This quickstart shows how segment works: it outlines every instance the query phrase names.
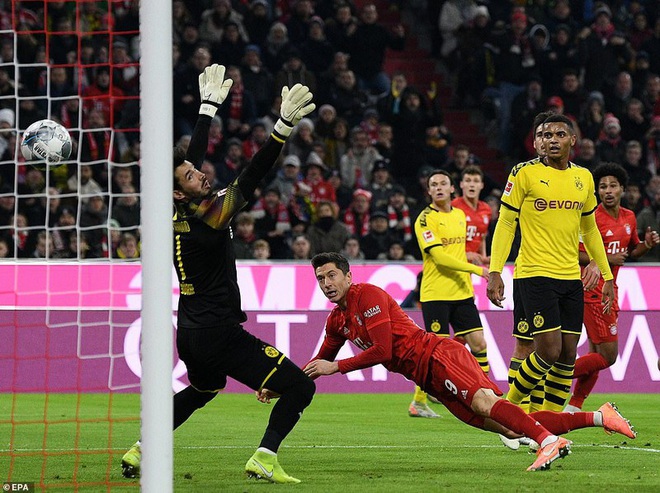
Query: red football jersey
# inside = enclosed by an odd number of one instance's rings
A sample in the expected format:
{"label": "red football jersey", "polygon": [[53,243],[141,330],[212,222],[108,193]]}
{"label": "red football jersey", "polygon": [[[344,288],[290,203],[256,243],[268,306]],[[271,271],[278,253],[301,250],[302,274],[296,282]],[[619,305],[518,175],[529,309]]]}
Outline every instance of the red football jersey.
{"label": "red football jersey", "polygon": [[466,216],[466,252],[479,252],[481,243],[487,233],[491,215],[491,208],[485,201],[479,201],[476,212],[469,203],[462,197],[457,197],[452,202],[452,206],[463,210]]}
{"label": "red football jersey", "polygon": [[[347,339],[364,351],[356,356],[339,361],[339,369],[342,374],[347,372],[372,366],[380,362],[391,372],[399,373],[418,384],[426,382],[430,357],[441,338],[422,329],[406,314],[392,297],[382,289],[373,284],[353,284],[346,295],[347,307],[345,311],[336,306],[328,316],[325,328],[325,339],[318,353],[312,360],[321,359],[333,361]],[[389,330],[384,330],[383,324],[389,324]]]}
{"label": "red football jersey", "polygon": [[[595,219],[603,241],[605,248],[607,254],[613,254],[634,249],[640,242],[637,231],[636,217],[633,211],[620,206],[618,218],[614,218],[604,210],[602,203],[595,209]],[[585,291],[584,303],[600,303],[602,298],[602,289],[604,282],[602,275],[597,287],[589,291]],[[615,294],[617,291],[617,287],[616,282],[619,266],[611,266],[614,278]],[[613,308],[618,311],[618,303],[615,297]],[[580,250],[585,251],[584,245],[580,242]]]}

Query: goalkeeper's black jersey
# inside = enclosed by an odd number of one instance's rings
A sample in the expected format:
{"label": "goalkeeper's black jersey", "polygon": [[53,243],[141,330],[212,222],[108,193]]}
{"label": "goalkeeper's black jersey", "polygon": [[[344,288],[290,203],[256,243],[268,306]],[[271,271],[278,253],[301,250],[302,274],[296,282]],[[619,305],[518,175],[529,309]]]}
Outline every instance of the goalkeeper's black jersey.
{"label": "goalkeeper's black jersey", "polygon": [[[235,256],[231,239],[231,229],[227,225],[233,216],[245,203],[240,191],[233,185],[196,204],[178,207],[173,219],[174,247],[174,266],[179,280],[180,294],[178,316],[178,326],[185,328],[208,328],[245,322],[246,317],[242,309],[235,262]],[[211,227],[203,218],[216,220],[224,226],[218,229]],[[198,216],[206,208],[206,214]]]}
{"label": "goalkeeper's black jersey", "polygon": [[[271,137],[255,155],[251,162],[236,180],[225,189],[211,193],[202,199],[189,203],[176,203],[173,220],[174,266],[179,280],[180,294],[178,309],[178,326],[182,328],[211,328],[245,322],[247,316],[241,309],[241,303],[230,224],[233,217],[246,203],[245,197],[251,197],[257,185],[276,161],[283,145]],[[186,158],[198,169],[204,157],[208,140],[209,117],[200,116],[194,131]]]}

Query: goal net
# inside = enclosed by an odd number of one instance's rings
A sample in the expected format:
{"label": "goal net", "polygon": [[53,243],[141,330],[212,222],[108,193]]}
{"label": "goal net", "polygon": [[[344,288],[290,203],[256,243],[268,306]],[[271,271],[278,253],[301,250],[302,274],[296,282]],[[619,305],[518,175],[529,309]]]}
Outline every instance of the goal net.
{"label": "goal net", "polygon": [[[122,486],[135,487],[137,483],[121,478],[119,463],[122,455],[139,436],[140,316],[140,185],[138,10],[138,1],[21,1],[4,2],[0,16],[0,341],[0,435],[0,473],[4,482],[31,483],[42,490],[55,489],[71,491],[84,487],[97,491]],[[48,117],[67,127],[74,141],[71,158],[62,165],[44,170],[26,164],[20,153],[21,134],[32,122]]]}

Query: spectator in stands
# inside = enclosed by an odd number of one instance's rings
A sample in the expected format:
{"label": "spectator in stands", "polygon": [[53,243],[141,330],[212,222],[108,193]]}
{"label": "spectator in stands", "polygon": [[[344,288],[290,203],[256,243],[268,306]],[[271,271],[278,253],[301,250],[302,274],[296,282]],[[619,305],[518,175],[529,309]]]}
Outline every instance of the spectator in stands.
{"label": "spectator in stands", "polygon": [[621,135],[623,140],[626,141],[636,140],[642,142],[650,126],[650,122],[644,112],[644,105],[638,98],[631,98],[626,105],[625,113],[620,120],[621,128]]}
{"label": "spectator in stands", "polygon": [[351,146],[341,158],[339,168],[342,176],[342,180],[345,185],[350,188],[367,188],[371,178],[374,165],[376,161],[383,158],[370,143],[368,134],[363,128],[356,126],[351,131]]}
{"label": "spectator in stands", "polygon": [[283,149],[283,152],[288,155],[295,155],[304,163],[313,149],[314,144],[316,141],[315,127],[313,121],[309,118],[303,118],[295,128],[290,137],[286,142]]}
{"label": "spectator in stands", "polygon": [[351,46],[351,38],[357,29],[358,23],[358,19],[354,16],[349,2],[335,2],[334,16],[326,20],[325,30],[328,40],[333,46],[336,51],[347,53]]}
{"label": "spectator in stands", "polygon": [[316,220],[312,223],[308,229],[307,234],[311,244],[311,250],[310,255],[312,256],[322,252],[339,252],[343,247],[349,234],[345,226],[336,219],[336,207],[334,203],[326,201],[322,201],[317,204],[316,211]]}
{"label": "spectator in stands", "polygon": [[350,261],[361,260],[365,260],[364,252],[360,249],[360,243],[357,237],[353,236],[349,236],[346,240],[343,248],[340,252]]}
{"label": "spectator in stands", "polygon": [[257,117],[255,100],[253,95],[245,89],[242,80],[240,69],[236,66],[228,66],[226,75],[234,81],[232,85],[226,100],[220,108],[218,113],[223,122],[223,126],[224,134],[226,138],[236,137],[242,140],[248,137],[252,126]]}
{"label": "spectator in stands", "polygon": [[0,237],[0,258],[6,258],[13,257],[13,252],[10,252],[10,250],[9,243],[7,239],[1,236]]}
{"label": "spectator in stands", "polygon": [[78,48],[78,38],[75,34],[76,30],[73,17],[69,11],[66,15],[61,17],[56,20],[50,28],[52,34],[48,38],[49,48],[48,52],[51,63],[55,65],[64,65],[69,64],[75,61]]}
{"label": "spectator in stands", "polygon": [[532,128],[535,115],[543,110],[545,98],[541,79],[537,77],[532,77],[527,83],[525,91],[517,95],[513,100],[511,110],[512,114],[517,116],[511,122],[510,130],[512,134],[511,142],[512,140],[511,155],[518,161],[526,161],[528,157],[536,154],[533,145],[534,140]]}
{"label": "spectator in stands", "polygon": [[234,234],[232,238],[232,242],[236,258],[237,259],[250,259],[254,258],[253,251],[253,245],[257,238],[254,232],[255,218],[248,212],[241,212],[234,218]]}
{"label": "spectator in stands", "polygon": [[[558,24],[555,28],[551,29],[552,35],[548,49],[541,54],[539,67],[541,77],[546,81],[550,94],[555,93],[561,88],[564,71],[578,73],[580,68],[577,46],[573,41],[574,32],[568,24]],[[576,108],[571,108],[574,112]]]}
{"label": "spectator in stands", "polygon": [[[660,231],[660,180],[659,180],[649,187],[648,193],[651,199],[650,205],[644,208],[637,216],[637,222],[638,234],[643,236],[649,226],[652,231]],[[642,262],[660,262],[660,245],[656,245],[646,254],[638,259]]]}
{"label": "spectator in stands", "polygon": [[349,206],[352,200],[352,196],[353,190],[343,184],[340,171],[336,169],[331,171],[327,181],[333,188],[335,190],[336,202],[339,208],[341,216]]}
{"label": "spectator in stands", "polygon": [[394,233],[404,245],[413,238],[413,222],[416,216],[411,210],[407,202],[406,191],[401,185],[395,185],[390,192],[388,202],[385,210],[388,216],[388,224],[390,231]]}
{"label": "spectator in stands", "polygon": [[120,243],[115,253],[114,257],[126,260],[138,260],[140,257],[140,252],[137,238],[133,233],[126,232],[121,235]]}
{"label": "spectator in stands", "polygon": [[386,212],[378,210],[369,215],[369,229],[367,233],[360,238],[360,242],[361,248],[365,255],[365,260],[376,260],[380,254],[387,253],[390,245],[396,241],[400,241],[390,230],[388,224],[388,216]]}
{"label": "spectator in stands", "polygon": [[253,255],[255,260],[268,260],[271,258],[270,245],[266,240],[262,239],[257,239],[253,244]]}
{"label": "spectator in stands", "polygon": [[57,221],[54,225],[52,233],[55,253],[58,258],[69,258],[68,254],[69,242],[71,233],[76,233],[76,224],[77,220],[75,210],[67,207],[63,207],[60,212]]}
{"label": "spectator in stands", "polygon": [[24,182],[18,184],[18,210],[24,214],[31,225],[43,225],[45,222],[45,216],[46,210],[44,205],[37,195],[43,193],[46,182],[44,172],[30,166],[25,169]]}
{"label": "spectator in stands", "polygon": [[603,94],[597,91],[594,91],[589,94],[583,110],[579,119],[579,127],[583,137],[594,141],[598,140],[602,132],[605,116],[605,104]]}
{"label": "spectator in stands", "polygon": [[314,8],[310,0],[297,0],[292,6],[289,19],[287,20],[286,25],[289,38],[294,45],[299,46],[308,38],[309,27],[311,19],[314,13]]}
{"label": "spectator in stands", "polygon": [[267,0],[251,0],[249,9],[244,15],[243,23],[251,43],[257,46],[263,46],[266,40],[271,25],[270,14],[270,7]]}
{"label": "spectator in stands", "polygon": [[185,24],[181,35],[178,44],[182,63],[173,65],[176,74],[181,69],[181,65],[186,63],[193,57],[196,50],[199,46],[205,46],[210,55],[210,44],[201,40],[199,34],[199,29],[198,24],[192,21]]}
{"label": "spectator in stands", "polygon": [[388,262],[412,262],[416,260],[412,255],[405,253],[404,247],[403,243],[399,240],[394,240],[390,245],[386,253],[380,253],[376,259]]}
{"label": "spectator in stands", "polygon": [[108,210],[102,195],[93,195],[83,206],[79,224],[85,232],[86,236],[89,241],[90,249],[88,256],[90,258],[103,258],[108,256],[108,232],[107,228],[108,216]]}
{"label": "spectator in stands", "polygon": [[330,100],[330,88],[334,86],[337,76],[344,71],[349,70],[348,65],[348,61],[350,57],[347,53],[341,52],[334,53],[332,62],[329,66],[320,76],[318,81],[319,91],[319,101],[327,104]]}
{"label": "spectator in stands", "polygon": [[648,157],[647,157],[650,169],[655,170],[656,174],[660,173],[660,115],[659,115],[652,118],[650,127],[645,137],[645,146],[647,151]]}
{"label": "spectator in stands", "polygon": [[[194,123],[197,119],[200,102],[198,78],[206,66],[210,65],[211,61],[211,52],[208,45],[197,45],[187,63],[179,68],[175,73],[173,90],[175,134],[175,139],[183,135],[192,135]],[[221,108],[227,108],[229,104],[223,104]],[[182,58],[185,56],[182,47]]]}
{"label": "spectator in stands", "polygon": [[360,88],[377,95],[387,92],[390,88],[390,79],[383,71],[383,66],[386,48],[400,51],[404,49],[405,41],[405,31],[402,25],[398,24],[393,27],[391,32],[386,28],[378,23],[378,14],[376,6],[372,3],[368,2],[362,6],[359,23],[353,34],[349,36],[349,52],[351,56],[349,63],[350,68],[355,74],[359,81]]}
{"label": "spectator in stands", "polygon": [[192,15],[188,9],[184,0],[173,0],[172,5],[173,27],[173,34],[178,37],[182,35],[185,25],[193,21]]}
{"label": "spectator in stands", "polygon": [[389,201],[389,197],[394,185],[389,169],[389,160],[379,159],[374,162],[370,183],[366,188],[372,195],[372,203],[374,209],[383,209],[387,207]]}
{"label": "spectator in stands", "polygon": [[348,230],[349,234],[354,235],[361,238],[369,232],[369,222],[371,206],[371,201],[372,197],[370,191],[359,188],[353,192],[353,199],[350,206],[345,212],[343,219],[344,224]]}
{"label": "spectator in stands", "polygon": [[111,214],[112,218],[116,219],[122,227],[133,227],[138,228],[140,224],[140,199],[133,185],[127,185],[122,188],[121,194],[115,197]]}
{"label": "spectator in stands", "polygon": [[562,74],[560,86],[556,94],[559,96],[564,104],[564,114],[575,120],[580,116],[582,106],[583,106],[586,100],[586,96],[582,88],[579,78],[577,70],[573,69],[565,69]]}
{"label": "spectator in stands", "polygon": [[333,170],[340,170],[341,159],[348,149],[350,145],[350,140],[348,122],[339,116],[334,123],[331,137],[324,139],[324,142],[326,150],[326,161],[330,163],[329,168]]}
{"label": "spectator in stands", "polygon": [[272,103],[274,95],[273,89],[274,85],[274,80],[273,76],[263,64],[261,57],[261,50],[257,44],[250,44],[245,47],[245,52],[242,59],[241,68],[241,74],[244,86],[246,90],[253,95],[256,107],[256,112],[258,116],[263,116],[267,114]]}
{"label": "spectator in stands", "polygon": [[633,14],[633,23],[628,28],[626,36],[635,52],[640,51],[645,43],[652,39],[653,35],[653,31],[649,26],[647,14],[644,10],[640,10]]}
{"label": "spectator in stands", "polygon": [[10,219],[13,215],[15,211],[16,196],[14,194],[14,189],[9,184],[3,184],[0,188],[0,226],[7,226],[11,224]]}
{"label": "spectator in stands", "polygon": [[133,60],[129,54],[129,46],[127,40],[121,36],[116,36],[113,41],[112,48],[112,54],[113,70],[112,74],[113,82],[113,88],[117,88],[122,90],[124,94],[137,95],[139,92],[139,75],[138,64]]}
{"label": "spectator in stands", "polygon": [[391,160],[393,155],[393,131],[392,126],[388,123],[379,123],[378,136],[376,141],[373,145],[381,156],[385,159]]}
{"label": "spectator in stands", "polygon": [[578,35],[580,62],[584,70],[584,86],[587,91],[604,91],[606,82],[614,79],[621,70],[631,62],[631,51],[623,33],[617,31],[611,20],[613,16],[610,9],[606,4],[602,4],[594,10],[595,22],[589,27],[583,28]]}
{"label": "spectator in stands", "polygon": [[[62,67],[52,67],[50,71],[49,98],[60,98],[69,97],[75,95],[76,91],[69,79],[69,75],[66,68]],[[51,112],[53,114],[59,114],[61,106],[64,102],[61,100],[53,99],[51,102],[52,107]]]}
{"label": "spectator in stands", "polygon": [[210,44],[215,45],[220,43],[227,25],[230,22],[235,23],[237,27],[241,37],[244,41],[248,40],[247,34],[243,25],[243,16],[236,11],[232,9],[232,5],[230,0],[213,0],[212,8],[206,10],[202,13],[199,28],[200,38]]}
{"label": "spectator in stands", "polygon": [[328,87],[327,103],[331,104],[336,110],[339,116],[347,120],[351,127],[358,125],[361,121],[363,112],[368,102],[368,97],[366,93],[359,89],[355,75],[352,70],[344,70],[336,74],[335,79]]}
{"label": "spectator in stands", "polygon": [[379,119],[379,114],[375,109],[371,108],[367,108],[363,113],[361,123],[360,121],[359,126],[368,134],[369,140],[370,145],[375,145],[378,139],[378,135],[380,126]]}
{"label": "spectator in stands", "polygon": [[524,90],[527,83],[532,77],[537,75],[537,63],[527,31],[528,22],[526,14],[520,10],[515,10],[511,15],[510,28],[500,34],[494,36],[492,42],[497,51],[496,68],[497,86],[486,90],[485,96],[499,102],[498,123],[499,127],[498,148],[505,155],[509,155],[511,142],[509,130],[511,118],[511,107],[513,99]]}
{"label": "spectator in stands", "polygon": [[139,173],[139,169],[135,171],[132,166],[114,166],[112,175],[111,192],[114,194],[122,193],[123,189],[128,186],[133,186],[137,189],[134,182],[134,172]]}
{"label": "spectator in stands", "polygon": [[256,153],[266,142],[269,136],[266,130],[266,126],[264,122],[260,120],[256,120],[252,126],[249,138],[243,142],[243,154],[247,160],[251,160]]}
{"label": "spectator in stands", "polygon": [[70,192],[79,193],[81,203],[86,204],[88,201],[90,196],[99,194],[103,191],[100,185],[94,180],[92,167],[89,165],[81,164],[79,167],[79,177],[77,172],[67,181],[67,186]]}
{"label": "spectator in stands", "polygon": [[263,197],[258,200],[253,207],[250,212],[255,219],[255,233],[259,238],[267,240],[270,246],[271,257],[275,259],[285,259],[289,257],[289,250],[286,240],[286,236],[291,228],[291,223],[289,213],[286,205],[281,200],[279,190],[273,187],[269,187],[263,192]]}
{"label": "spectator in stands", "polygon": [[214,60],[221,60],[228,66],[232,65],[236,66],[240,66],[245,52],[246,44],[245,40],[241,37],[239,25],[234,21],[228,21],[225,25],[220,43],[212,45],[212,55]]}
{"label": "spectator in stands", "polygon": [[625,188],[624,193],[622,199],[622,205],[627,208],[633,211],[637,216],[644,207],[644,203],[642,195],[642,188],[639,184],[629,181],[628,185]]}
{"label": "spectator in stands", "polygon": [[292,258],[294,260],[307,260],[311,259],[310,253],[311,251],[311,243],[309,239],[306,235],[302,234],[294,237],[291,244]]}
{"label": "spectator in stands", "polygon": [[317,206],[322,201],[336,202],[335,189],[324,179],[324,175],[328,170],[320,157],[315,152],[311,152],[308,157],[305,166],[303,183],[311,189],[309,193],[309,199],[313,205]]}
{"label": "spectator in stands", "polygon": [[331,104],[323,104],[318,111],[318,117],[315,122],[315,133],[319,138],[324,140],[332,137],[334,124],[337,118],[337,111]]}
{"label": "spectator in stands", "polygon": [[642,95],[646,81],[650,73],[650,65],[649,54],[644,51],[640,51],[635,54],[635,59],[633,63],[633,67],[631,69],[631,74],[633,81],[633,96],[639,99]]}
{"label": "spectator in stands", "polygon": [[649,74],[646,80],[643,92],[640,98],[644,104],[646,112],[652,115],[660,115],[660,75],[656,74]]}
{"label": "spectator in stands", "polygon": [[217,167],[217,174],[218,180],[222,183],[228,184],[233,181],[248,163],[243,154],[243,148],[241,140],[237,138],[231,138],[227,140],[227,145],[225,157]]}
{"label": "spectator in stands", "polygon": [[225,156],[225,139],[223,131],[223,122],[219,116],[215,116],[211,121],[208,134],[208,142],[206,154],[206,158],[215,164],[221,162]]}
{"label": "spectator in stands", "polygon": [[621,119],[625,113],[625,109],[633,94],[633,82],[630,73],[626,71],[620,71],[616,77],[613,87],[605,92],[605,106],[609,112],[610,112],[619,119]]}
{"label": "spectator in stands", "polygon": [[333,60],[335,51],[334,47],[330,44],[326,38],[324,30],[324,22],[319,16],[312,16],[309,21],[309,32],[306,40],[300,44],[300,48],[301,56],[305,66],[314,74],[317,82],[322,74],[331,64]]}
{"label": "spectator in stands", "polygon": [[287,58],[291,49],[294,45],[289,41],[287,28],[282,22],[275,22],[270,27],[266,42],[263,48],[263,60],[265,65],[272,74],[276,74],[281,69]]}
{"label": "spectator in stands", "polygon": [[438,23],[442,40],[442,45],[440,49],[440,55],[451,72],[455,72],[458,67],[460,60],[460,52],[459,48],[460,34],[471,22],[475,16],[477,7],[476,3],[472,2],[465,2],[461,0],[449,0],[443,3],[439,14]]}
{"label": "spectator in stands", "polygon": [[41,259],[54,258],[55,256],[55,251],[52,236],[47,233],[47,232],[43,230],[38,232],[36,238],[36,242],[34,250],[31,256],[33,258]]}
{"label": "spectator in stands", "polygon": [[594,141],[585,137],[580,140],[578,147],[578,155],[572,160],[578,165],[584,167],[592,171],[600,164],[600,160],[596,154],[596,147]]}
{"label": "spectator in stands", "polygon": [[300,173],[301,163],[299,157],[293,154],[285,157],[282,162],[281,167],[276,176],[270,184],[269,187],[276,188],[279,192],[283,203],[288,204],[290,203],[296,191],[297,184],[303,179]]}
{"label": "spectator in stands", "polygon": [[652,175],[650,171],[643,161],[643,151],[641,143],[633,140],[626,143],[625,146],[625,158],[620,162],[628,174],[630,183],[636,183],[643,189],[647,187],[651,179]]}
{"label": "spectator in stands", "polygon": [[626,145],[621,136],[621,127],[618,118],[612,114],[608,113],[604,118],[602,135],[598,140],[596,144],[596,152],[600,161],[605,162],[614,162],[618,164],[622,163],[624,158]]}
{"label": "spectator in stands", "polygon": [[424,161],[432,166],[439,168],[447,164],[448,158],[448,151],[452,141],[452,135],[447,127],[434,118],[429,121],[425,131]]}
{"label": "spectator in stands", "polygon": [[21,95],[23,98],[19,100],[19,128],[26,128],[33,123],[39,120],[46,118],[46,114],[37,103],[37,99],[32,98],[30,93],[26,91],[21,91]]}
{"label": "spectator in stands", "polygon": [[88,115],[87,120],[91,120],[91,110],[101,111],[104,124],[112,126],[114,122],[118,122],[120,117],[120,112],[124,104],[123,96],[125,92],[119,87],[113,84],[111,88],[110,66],[101,66],[96,69],[96,75],[94,83],[85,90],[83,94],[83,109]]}
{"label": "spectator in stands", "polygon": [[650,72],[656,74],[660,74],[660,16],[658,16],[655,21],[653,32],[653,37],[647,41],[642,46],[642,50],[649,54]]}

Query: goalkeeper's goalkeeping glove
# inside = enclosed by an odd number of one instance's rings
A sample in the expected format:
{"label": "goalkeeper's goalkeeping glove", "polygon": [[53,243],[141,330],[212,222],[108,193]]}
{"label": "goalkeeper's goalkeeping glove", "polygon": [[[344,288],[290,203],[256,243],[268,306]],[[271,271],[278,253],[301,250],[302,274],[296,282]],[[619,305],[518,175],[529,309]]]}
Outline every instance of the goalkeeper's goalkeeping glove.
{"label": "goalkeeper's goalkeeping glove", "polygon": [[221,104],[226,98],[233,83],[232,79],[225,79],[225,68],[223,65],[213,64],[204,69],[204,70],[199,76],[199,85],[201,104],[199,110],[199,114],[208,116],[213,118]]}
{"label": "goalkeeper's goalkeeping glove", "polygon": [[293,127],[299,123],[302,118],[314,111],[316,105],[311,103],[313,96],[308,87],[298,83],[290,89],[284,85],[281,92],[282,100],[280,111],[280,117],[274,126],[274,136],[283,140],[291,134]]}

